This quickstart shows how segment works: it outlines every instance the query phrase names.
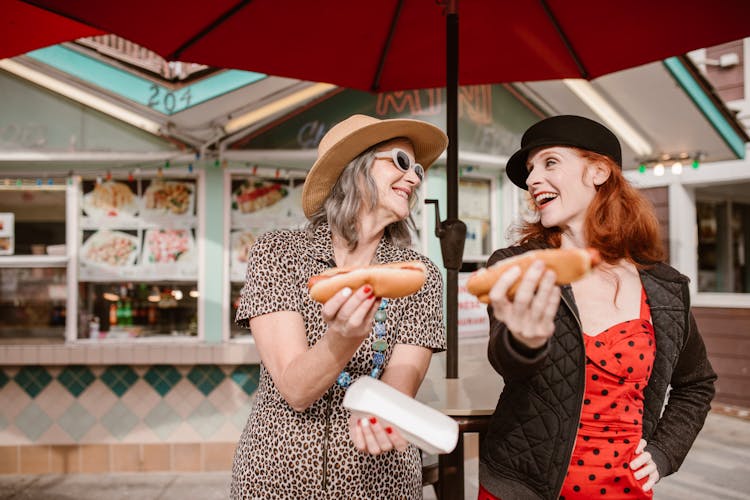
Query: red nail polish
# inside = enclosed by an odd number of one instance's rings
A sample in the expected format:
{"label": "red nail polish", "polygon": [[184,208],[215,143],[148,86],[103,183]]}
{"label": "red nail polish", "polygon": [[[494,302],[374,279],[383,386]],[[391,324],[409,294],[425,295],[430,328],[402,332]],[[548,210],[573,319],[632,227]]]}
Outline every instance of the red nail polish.
{"label": "red nail polish", "polygon": [[370,417],[369,422],[370,420],[370,423],[374,425],[375,424],[377,423],[377,419],[374,417]]}
{"label": "red nail polish", "polygon": [[372,287],[368,285],[367,285],[363,288],[363,292],[368,295],[370,295],[372,292]]}
{"label": "red nail polish", "polygon": [[370,293],[368,297],[367,296],[368,301],[369,299],[373,299],[375,296],[375,294],[374,293]]}
{"label": "red nail polish", "polygon": [[392,427],[388,426],[390,427],[386,427],[385,430],[387,434],[392,434],[393,430]]}

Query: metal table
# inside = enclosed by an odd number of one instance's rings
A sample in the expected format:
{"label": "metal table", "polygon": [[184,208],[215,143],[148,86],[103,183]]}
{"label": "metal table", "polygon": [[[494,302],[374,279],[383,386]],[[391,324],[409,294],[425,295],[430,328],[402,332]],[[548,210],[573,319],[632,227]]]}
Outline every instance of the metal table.
{"label": "metal table", "polygon": [[417,399],[451,417],[459,424],[459,436],[456,448],[449,454],[439,455],[438,460],[439,477],[437,491],[440,499],[464,499],[464,433],[478,432],[480,445],[503,385],[502,380],[486,359],[486,344],[482,344],[480,349],[472,356],[471,348],[462,353],[462,366],[460,379],[445,379],[441,355],[435,356],[425,379],[416,397]]}

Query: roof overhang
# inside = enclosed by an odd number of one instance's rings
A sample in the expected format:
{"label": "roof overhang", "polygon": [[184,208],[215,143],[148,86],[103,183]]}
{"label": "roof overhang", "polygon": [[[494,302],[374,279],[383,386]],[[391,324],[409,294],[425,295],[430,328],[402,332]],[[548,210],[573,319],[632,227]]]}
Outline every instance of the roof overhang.
{"label": "roof overhang", "polygon": [[[744,144],[748,139],[741,126],[714,95],[707,91],[699,76],[686,68],[692,65],[683,58],[673,58],[668,61],[653,63],[604,76],[583,85],[583,94],[577,81],[548,81],[519,84],[517,88],[537,103],[548,114],[577,114],[605,122],[620,138],[623,148],[623,168],[636,168],[642,164],[700,154],[700,160],[712,162],[737,159],[744,156]],[[591,107],[598,97],[606,106]],[[624,123],[625,127],[617,126],[618,122]],[[674,71],[682,71],[678,76]],[[608,111],[601,111],[608,106]]]}

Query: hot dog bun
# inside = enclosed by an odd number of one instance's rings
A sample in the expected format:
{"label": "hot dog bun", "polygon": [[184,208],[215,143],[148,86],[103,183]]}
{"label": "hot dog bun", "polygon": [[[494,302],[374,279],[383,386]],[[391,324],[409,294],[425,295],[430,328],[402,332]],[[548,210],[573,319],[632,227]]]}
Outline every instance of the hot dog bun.
{"label": "hot dog bun", "polygon": [[386,298],[397,298],[407,296],[416,292],[422,287],[426,279],[427,268],[421,261],[408,261],[354,268],[332,268],[318,275],[311,277],[308,283],[309,293],[314,300],[323,303],[327,301],[343,288],[348,287],[355,291],[366,284],[371,286],[375,296]]}
{"label": "hot dog bun", "polygon": [[512,300],[519,285],[523,275],[531,264],[537,260],[542,260],[547,268],[556,272],[556,285],[566,285],[581,278],[602,261],[598,251],[592,248],[585,249],[573,248],[567,249],[554,249],[532,250],[519,255],[502,260],[487,268],[480,269],[471,275],[467,281],[467,290],[478,298],[482,303],[489,303],[489,291],[504,272],[516,265],[521,268],[522,274],[508,290],[508,297]]}

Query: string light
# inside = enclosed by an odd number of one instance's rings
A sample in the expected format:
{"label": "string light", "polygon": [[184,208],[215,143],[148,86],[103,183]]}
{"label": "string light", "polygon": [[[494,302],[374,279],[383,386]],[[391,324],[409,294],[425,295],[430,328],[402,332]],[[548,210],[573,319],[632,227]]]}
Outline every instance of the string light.
{"label": "string light", "polygon": [[689,162],[693,169],[698,169],[701,160],[705,157],[705,153],[698,151],[692,153],[682,152],[674,154],[668,153],[664,153],[654,157],[648,158],[641,158],[638,169],[641,174],[648,173],[649,165],[653,165],[653,174],[656,176],[663,176],[665,173],[665,165],[670,165],[670,170],[672,175],[682,175],[686,166]]}

